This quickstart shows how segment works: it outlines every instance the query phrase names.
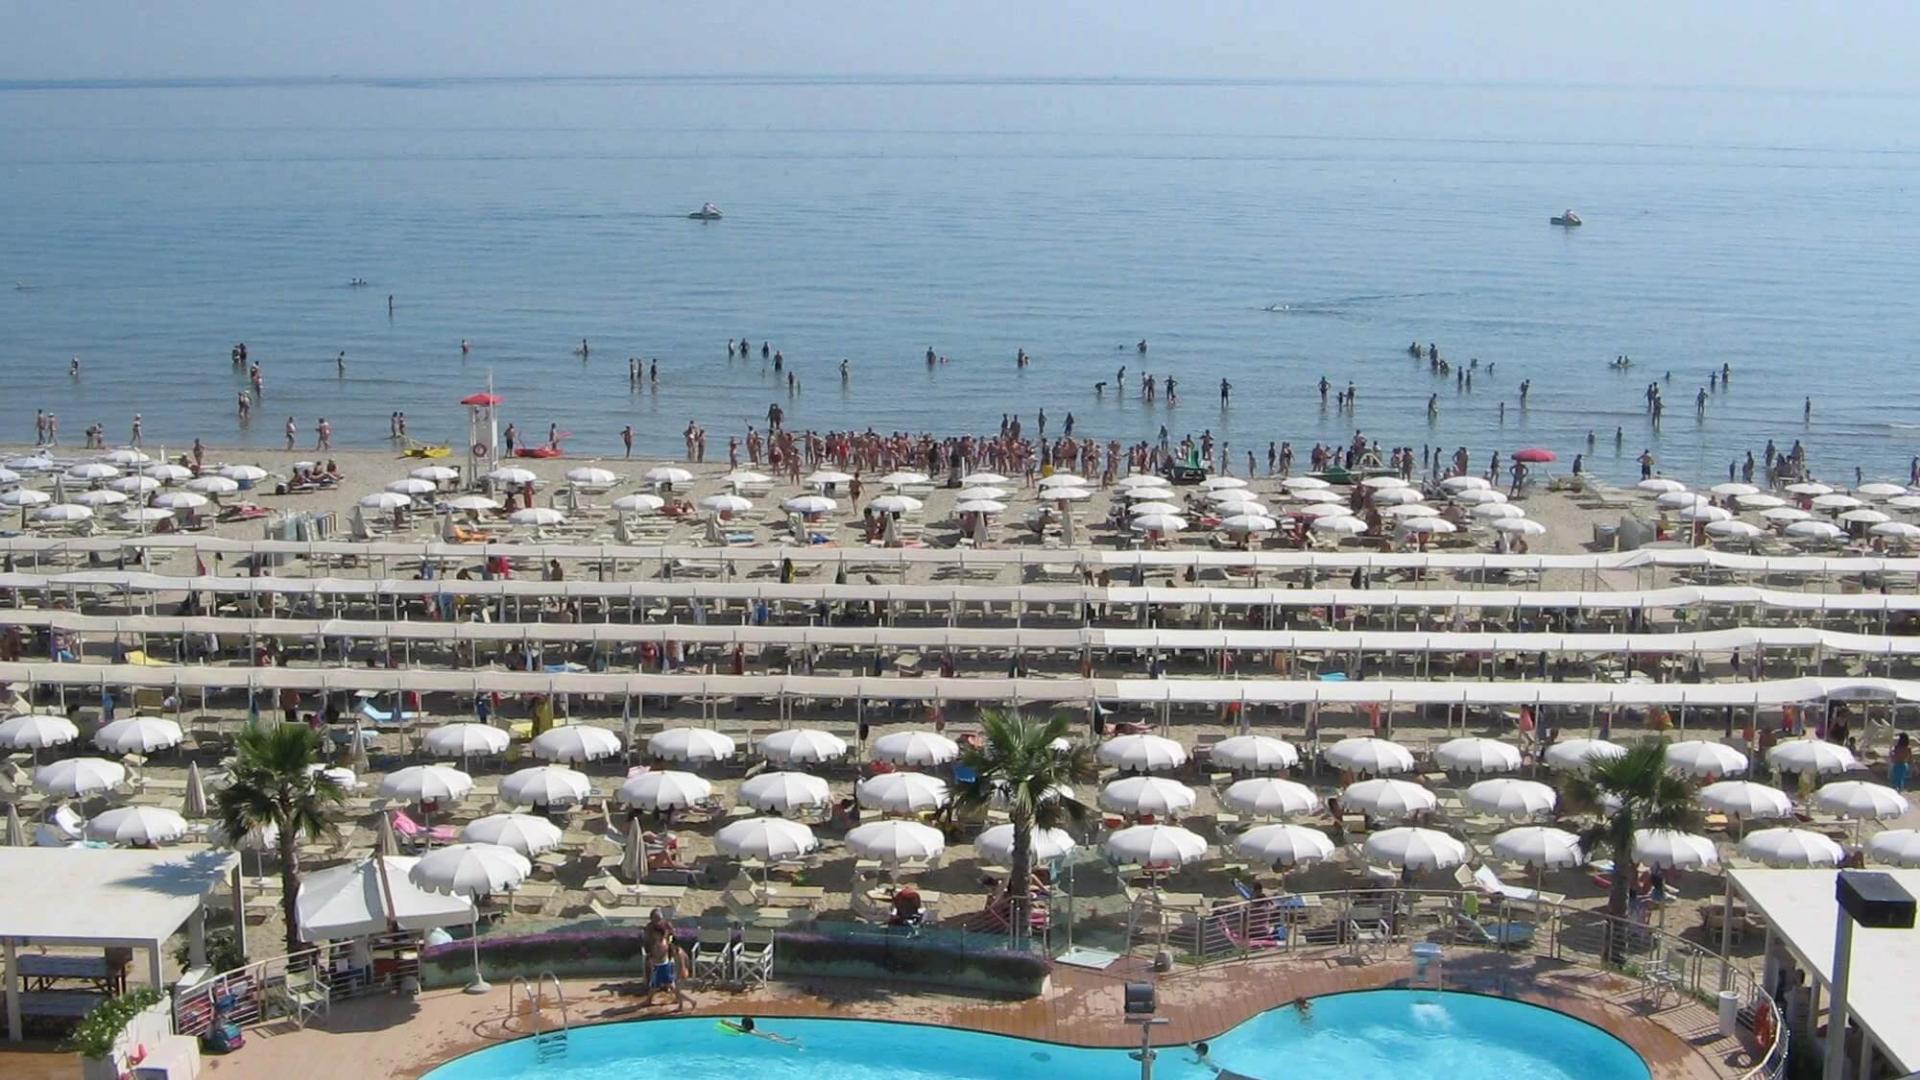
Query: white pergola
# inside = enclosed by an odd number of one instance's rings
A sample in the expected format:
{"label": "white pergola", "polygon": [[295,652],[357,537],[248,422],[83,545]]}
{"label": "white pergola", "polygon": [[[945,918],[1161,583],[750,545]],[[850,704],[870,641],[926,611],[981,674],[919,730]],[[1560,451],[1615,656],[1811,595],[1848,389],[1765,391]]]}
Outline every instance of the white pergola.
{"label": "white pergola", "polygon": [[[1913,990],[1913,975],[1920,970],[1920,928],[1905,930],[1877,930],[1855,927],[1846,999],[1851,1023],[1866,1035],[1859,1076],[1871,1076],[1874,1053],[1887,1061],[1899,1076],[1920,1068],[1920,994]],[[1768,945],[1779,940],[1814,983],[1814,1015],[1824,1019],[1834,957],[1837,904],[1835,893],[1837,871],[1830,869],[1754,869],[1728,870],[1730,885],[1768,922]],[[1908,892],[1920,896],[1920,870],[1873,867],[1892,875]]]}
{"label": "white pergola", "polygon": [[6,1007],[9,1039],[22,1039],[22,1003],[18,958],[20,945],[98,948],[136,948],[148,951],[148,983],[163,989],[163,950],[169,937],[187,927],[195,965],[204,963],[205,935],[203,904],[208,895],[231,880],[239,857],[235,852],[219,849],[176,848],[157,850],[27,847],[0,847],[0,951],[4,952]]}

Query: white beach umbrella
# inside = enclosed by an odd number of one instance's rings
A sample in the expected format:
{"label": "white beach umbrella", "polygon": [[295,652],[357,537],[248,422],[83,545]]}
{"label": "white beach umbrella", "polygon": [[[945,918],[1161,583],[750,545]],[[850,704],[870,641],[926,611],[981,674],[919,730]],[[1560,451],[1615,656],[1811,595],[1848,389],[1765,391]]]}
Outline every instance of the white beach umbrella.
{"label": "white beach umbrella", "polygon": [[205,495],[190,491],[169,491],[156,495],[151,502],[154,507],[172,511],[198,509],[207,505],[209,501]]}
{"label": "white beach umbrella", "polygon": [[407,495],[390,491],[368,493],[357,500],[359,506],[376,511],[387,511],[410,506],[412,499]]}
{"label": "white beach umbrella", "polygon": [[476,513],[496,511],[502,508],[502,503],[487,496],[475,494],[464,494],[447,500],[445,505],[451,510]]}
{"label": "white beach umbrella", "polygon": [[926,484],[931,480],[927,474],[910,471],[894,471],[881,476],[878,482],[883,485],[897,488],[912,485]]}
{"label": "white beach umbrella", "polygon": [[853,475],[843,471],[830,469],[817,469],[802,479],[802,483],[807,486],[819,486],[848,483],[853,480]]}
{"label": "white beach umbrella", "polygon": [[879,774],[860,781],[855,788],[859,804],[889,813],[909,814],[939,809],[950,801],[951,797],[947,784],[938,778],[924,773],[905,771]]}
{"label": "white beach umbrella", "polygon": [[1759,493],[1759,489],[1751,484],[1739,482],[1724,482],[1713,486],[1710,490],[1714,495],[1722,497],[1738,497],[1751,496]]}
{"label": "white beach umbrella", "polygon": [[1697,522],[1723,522],[1732,519],[1731,512],[1719,507],[1702,503],[1683,508],[1675,514],[1681,520]]}
{"label": "white beach umbrella", "polygon": [[1491,522],[1491,528],[1504,533],[1522,535],[1543,535],[1549,531],[1546,526],[1535,520],[1524,518],[1503,518]]}
{"label": "white beach umbrella", "polygon": [[1700,493],[1685,491],[1677,491],[1660,494],[1655,500],[1655,505],[1659,508],[1665,510],[1677,510],[1708,502],[1708,496]]}
{"label": "white beach umbrella", "polygon": [[1903,495],[1908,491],[1903,485],[1881,481],[1872,481],[1858,486],[1854,490],[1856,494],[1879,498]]}
{"label": "white beach umbrella", "polygon": [[491,843],[459,843],[436,849],[420,857],[409,873],[409,882],[424,890],[470,897],[479,897],[512,890],[531,874],[531,864],[526,855],[507,847]]}
{"label": "white beach umbrella", "polygon": [[51,471],[55,466],[51,458],[44,453],[36,453],[7,459],[4,463],[5,467],[22,473],[41,472]]}
{"label": "white beach umbrella", "polygon": [[517,486],[532,483],[538,479],[537,474],[526,468],[515,466],[504,466],[490,471],[487,475],[488,479],[497,484]]}
{"label": "white beach umbrella", "polygon": [[1831,493],[1815,496],[1810,501],[1810,505],[1815,509],[1828,511],[1852,509],[1863,505],[1862,500],[1851,496],[1839,493]]}
{"label": "white beach umbrella", "polygon": [[37,768],[34,773],[33,784],[36,789],[46,794],[71,798],[82,798],[115,790],[127,781],[126,768],[117,762],[91,757],[77,757],[62,760]]}
{"label": "white beach umbrella", "polygon": [[1178,533],[1188,527],[1188,523],[1185,518],[1174,514],[1156,513],[1132,517],[1131,527],[1136,531],[1164,534]]}
{"label": "white beach umbrella", "polygon": [[723,477],[723,482],[732,487],[752,486],[771,483],[773,478],[767,474],[745,469],[737,469]]}
{"label": "white beach umbrella", "polygon": [[1784,827],[1763,829],[1745,835],[1738,844],[1741,854],[1772,867],[1829,867],[1839,865],[1845,858],[1845,852],[1840,845],[1822,834],[1808,829]]}
{"label": "white beach umbrella", "polygon": [[519,769],[503,778],[498,786],[501,799],[514,805],[561,806],[584,802],[592,796],[591,781],[585,774],[564,766],[544,765]]}
{"label": "white beach umbrella", "polygon": [[1582,865],[1586,857],[1575,834],[1549,826],[1521,826],[1500,832],[1494,839],[1493,846],[1496,855],[1503,860],[1541,869],[1562,869]]}
{"label": "white beach umbrella", "polygon": [[1058,486],[1043,489],[1039,496],[1046,501],[1069,502],[1077,502],[1090,500],[1095,494],[1091,489],[1073,486]]}
{"label": "white beach umbrella", "polygon": [[1310,529],[1314,531],[1339,536],[1353,536],[1365,533],[1368,526],[1364,520],[1341,513],[1335,513],[1326,516],[1316,517],[1311,520]]}
{"label": "white beach umbrella", "polygon": [[987,500],[1004,500],[1011,494],[1008,489],[1002,487],[990,485],[982,485],[962,489],[956,496],[956,502]]}
{"label": "white beach umbrella", "polygon": [[177,812],[159,807],[136,805],[106,810],[88,821],[85,829],[88,839],[106,843],[151,845],[176,841],[186,834],[188,826],[185,818]]}
{"label": "white beach umbrella", "polygon": [[236,464],[225,466],[218,470],[218,475],[238,483],[256,483],[267,478],[269,474],[266,470],[258,466],[250,464]]}
{"label": "white beach umbrella", "polygon": [[109,489],[96,489],[76,493],[70,498],[73,503],[91,508],[119,505],[127,502],[129,497],[124,493]]}
{"label": "white beach umbrella", "polygon": [[650,737],[647,748],[650,755],[671,761],[695,763],[728,760],[737,752],[737,745],[731,737],[710,729],[691,727],[677,727],[664,730]]}
{"label": "white beach umbrella", "polygon": [[[1401,531],[1418,534],[1450,534],[1458,531],[1456,526],[1442,518],[1432,517],[1417,517],[1398,522],[1398,526]],[[1506,520],[1527,520],[1525,519],[1502,519]]]}
{"label": "white beach umbrella", "polygon": [[1778,523],[1795,523],[1808,520],[1811,516],[1810,512],[1791,506],[1780,506],[1762,511],[1761,516],[1770,521]]}
{"label": "white beach umbrella", "polygon": [[1294,491],[1325,489],[1331,486],[1327,481],[1316,477],[1306,476],[1299,476],[1282,479],[1281,486],[1287,490]]}
{"label": "white beach umbrella", "polygon": [[1242,534],[1256,534],[1274,531],[1278,526],[1277,521],[1273,518],[1256,514],[1237,514],[1224,518],[1221,522],[1221,527],[1229,533]]}
{"label": "white beach umbrella", "polygon": [[1129,475],[1118,480],[1115,486],[1123,490],[1139,487],[1157,487],[1166,485],[1168,481],[1158,476],[1144,473]]}
{"label": "white beach umbrella", "polygon": [[[753,506],[752,501],[744,497],[728,493],[721,493],[704,497],[700,502],[702,508],[719,513],[736,514],[750,511]],[[625,496],[615,501],[616,508],[624,510],[631,508],[620,504],[626,500],[643,498],[654,502],[650,509],[658,509],[662,505],[657,496],[645,495],[643,496]]]}
{"label": "white beach umbrella", "polygon": [[1736,818],[1748,819],[1783,818],[1793,816],[1794,808],[1788,795],[1779,789],[1753,781],[1732,780],[1713,783],[1701,788],[1697,796],[1702,805]]}
{"label": "white beach umbrella", "polygon": [[1730,539],[1751,540],[1764,536],[1764,530],[1748,522],[1736,520],[1719,520],[1710,522],[1706,526],[1706,531],[1709,536],[1718,539]]}
{"label": "white beach umbrella", "polygon": [[532,507],[515,511],[510,514],[508,520],[515,525],[541,527],[564,524],[567,520],[566,515],[559,510],[551,507]]}
{"label": "white beach umbrella", "polygon": [[1891,522],[1892,518],[1884,512],[1870,508],[1861,508],[1846,511],[1838,516],[1838,520],[1850,524],[1877,525]]}
{"label": "white beach umbrella", "polygon": [[617,795],[620,802],[632,808],[656,811],[689,807],[699,804],[712,797],[713,788],[710,782],[692,773],[670,770],[651,770],[629,777],[618,790]]}
{"label": "white beach umbrella", "polygon": [[1234,850],[1238,854],[1267,865],[1278,867],[1299,866],[1326,859],[1332,855],[1334,846],[1330,838],[1320,830],[1290,823],[1277,823],[1253,827],[1235,839]]}
{"label": "white beach umbrella", "polygon": [[1679,774],[1697,777],[1736,776],[1746,774],[1750,761],[1744,753],[1722,743],[1704,740],[1683,740],[1669,744],[1666,753],[1667,769]]}
{"label": "white beach umbrella", "polygon": [[1465,795],[1466,804],[1476,810],[1508,818],[1525,818],[1550,813],[1557,807],[1558,795],[1550,785],[1537,781],[1503,777],[1479,781],[1469,787]]}
{"label": "white beach umbrella", "polygon": [[1317,812],[1321,805],[1321,799],[1307,785],[1274,777],[1255,777],[1234,782],[1221,796],[1221,803],[1236,812],[1258,817],[1279,817]]}
{"label": "white beach umbrella", "polygon": [[[648,493],[631,493],[614,498],[610,506],[617,512],[639,514],[655,512],[665,507],[665,500],[659,496]],[[746,504],[746,508],[751,508],[751,502],[736,496],[727,496],[718,495],[708,497],[708,501],[715,499],[735,499]]]}
{"label": "white beach umbrella", "polygon": [[1920,830],[1911,829],[1881,831],[1868,840],[1868,850],[1874,861],[1888,865],[1904,867],[1920,867]]}
{"label": "white beach umbrella", "polygon": [[1823,785],[1813,795],[1813,804],[1827,811],[1858,819],[1888,819],[1901,817],[1911,810],[1911,804],[1904,795],[1890,787],[1866,781],[1840,781]]}
{"label": "white beach umbrella", "polygon": [[1518,769],[1521,765],[1521,754],[1517,747],[1495,739],[1476,737],[1460,737],[1445,742],[1434,751],[1434,760],[1446,771],[1476,773],[1505,772]]}
{"label": "white beach umbrella", "polygon": [[157,490],[162,486],[161,481],[151,476],[135,475],[123,477],[110,481],[107,486],[109,490],[131,495],[143,495]]}
{"label": "white beach umbrella", "polygon": [[108,463],[117,466],[134,466],[143,465],[151,462],[152,458],[143,451],[132,447],[123,447],[112,450],[101,458]]}
{"label": "white beach umbrella", "polygon": [[941,765],[956,760],[959,756],[959,747],[955,741],[937,732],[917,730],[891,732],[874,740],[869,749],[871,759],[902,765],[922,767]]}
{"label": "white beach umbrella", "polygon": [[1233,504],[1257,501],[1259,497],[1253,492],[1243,486],[1210,489],[1205,492],[1205,497],[1207,501],[1215,505],[1224,506]]}
{"label": "white beach umbrella", "polygon": [[1383,475],[1365,478],[1361,482],[1362,486],[1379,490],[1405,488],[1410,486],[1407,481],[1395,476]]}
{"label": "white beach umbrella", "polygon": [[1199,486],[1204,490],[1239,489],[1247,487],[1247,481],[1237,477],[1227,476],[1215,476],[1202,481]]}
{"label": "white beach umbrella", "polygon": [[1828,485],[1812,481],[1803,481],[1786,485],[1785,490],[1793,494],[1811,496],[1818,496],[1832,493],[1834,489]]}
{"label": "white beach umbrella", "polygon": [[1393,778],[1374,778],[1349,785],[1341,794],[1342,807],[1357,809],[1378,817],[1399,819],[1436,808],[1439,802],[1433,792],[1418,784]]}
{"label": "white beach umbrella", "polygon": [[173,512],[166,509],[154,507],[132,507],[122,511],[118,516],[122,521],[134,524],[152,524],[173,518]]}
{"label": "white beach umbrella", "polygon": [[533,756],[544,761],[575,762],[586,762],[619,755],[623,748],[623,741],[618,734],[606,728],[588,724],[575,723],[554,727],[534,737],[530,746]]}
{"label": "white beach umbrella", "polygon": [[144,475],[167,485],[181,483],[194,477],[192,471],[185,466],[169,463],[156,463],[141,470]]}
{"label": "white beach umbrella", "polygon": [[1475,488],[1452,493],[1450,497],[1451,501],[1467,506],[1499,505],[1508,503],[1508,498],[1504,493],[1488,488]]}
{"label": "white beach umbrella", "polygon": [[473,844],[489,844],[509,849],[529,858],[561,846],[563,834],[559,827],[544,817],[519,813],[498,813],[476,819],[463,827],[459,836],[463,842]]}
{"label": "white beach umbrella", "polygon": [[1332,490],[1324,489],[1305,489],[1288,493],[1291,501],[1301,504],[1321,504],[1337,506],[1344,509],[1348,504],[1348,500]]}
{"label": "white beach umbrella", "polygon": [[813,729],[797,728],[775,732],[763,738],[760,744],[760,753],[770,761],[785,764],[822,762],[839,760],[847,755],[849,748],[845,740],[829,732]]}
{"label": "white beach umbrella", "polygon": [[836,500],[822,495],[803,495],[787,499],[782,504],[787,510],[803,514],[822,514],[832,512],[837,506]]}
{"label": "white beach umbrella", "polygon": [[1129,515],[1136,517],[1150,515],[1174,515],[1180,513],[1181,508],[1171,503],[1158,501],[1143,501],[1135,504],[1129,508]]}
{"label": "white beach umbrella", "polygon": [[21,474],[12,470],[0,467],[0,485],[10,485],[20,483],[22,479]]}
{"label": "white beach umbrella", "polygon": [[1421,490],[1411,487],[1401,487],[1399,488],[1377,489],[1372,492],[1371,499],[1376,506],[1387,506],[1421,502],[1425,500]]}
{"label": "white beach umbrella", "polygon": [[1715,843],[1709,837],[1668,829],[1639,829],[1633,835],[1632,860],[1655,867],[1686,868],[1713,865],[1719,861]]}
{"label": "white beach umbrella", "polygon": [[1920,538],[1920,526],[1904,522],[1895,522],[1891,521],[1871,526],[1868,531],[1872,535],[1899,541],[1912,541]]}
{"label": "white beach umbrella", "polygon": [[472,777],[460,770],[440,765],[416,765],[406,767],[385,775],[380,784],[380,794],[409,803],[461,800],[473,789]]}
{"label": "white beach umbrella", "polygon": [[1418,518],[1432,518],[1440,516],[1441,511],[1434,507],[1423,503],[1409,503],[1382,508],[1379,512],[1384,517],[1392,519],[1407,520]]}
{"label": "white beach umbrella", "polygon": [[121,475],[121,470],[116,466],[102,462],[90,462],[71,467],[65,474],[68,479],[81,482],[97,482],[112,479]]}
{"label": "white beach umbrella", "polygon": [[[975,850],[981,861],[988,865],[1011,865],[1016,828],[1011,824],[1002,824],[988,828],[979,834],[974,841]],[[1050,862],[1071,853],[1077,846],[1072,834],[1063,829],[1053,828],[1036,828],[1032,831],[1030,849],[1035,862]]]}
{"label": "white beach umbrella", "polygon": [[1547,763],[1552,770],[1558,772],[1571,772],[1583,770],[1596,760],[1607,760],[1626,756],[1627,747],[1604,740],[1583,738],[1573,738],[1559,741],[1550,746],[1546,754]]}
{"label": "white beach umbrella", "polygon": [[96,747],[108,752],[120,754],[146,754],[178,746],[184,738],[181,726],[175,721],[159,717],[135,715],[116,720],[100,727],[94,734],[93,741]]}
{"label": "white beach umbrella", "polygon": [[437,485],[432,481],[415,477],[406,477],[389,482],[385,487],[386,491],[406,496],[421,496],[433,493],[437,490]]}
{"label": "white beach umbrella", "polygon": [[740,802],[763,811],[785,813],[800,809],[816,809],[826,806],[832,797],[829,786],[825,779],[805,773],[785,771],[772,771],[758,774],[742,782],[738,796]]}
{"label": "white beach umbrella", "polygon": [[1007,476],[987,471],[981,471],[967,474],[961,478],[962,488],[990,484],[1003,484],[1009,481]]}
{"label": "white beach umbrella", "polygon": [[0,723],[0,745],[13,750],[37,750],[71,743],[78,738],[78,727],[65,717],[39,714],[29,714],[10,718]]}
{"label": "white beach umbrella", "polygon": [[734,821],[721,828],[713,837],[717,850],[739,859],[753,859],[770,863],[792,859],[814,850],[819,844],[808,826],[780,817],[754,817]]}
{"label": "white beach umbrella", "polygon": [[1100,808],[1124,814],[1177,817],[1192,810],[1197,797],[1193,789],[1167,778],[1151,776],[1130,776],[1108,783],[1099,794]]}
{"label": "white beach umbrella", "polygon": [[1786,501],[1778,496],[1762,493],[1737,496],[1735,501],[1744,509],[1751,510],[1762,510],[1786,506]]}
{"label": "white beach umbrella", "polygon": [[1476,519],[1486,521],[1495,521],[1505,519],[1520,519],[1526,517],[1526,511],[1521,507],[1508,503],[1488,503],[1473,507],[1469,514]]}
{"label": "white beach umbrella", "polygon": [[583,466],[568,470],[565,475],[566,480],[574,486],[593,489],[603,489],[611,487],[619,482],[619,477],[608,469],[592,466]]}
{"label": "white beach umbrella", "polygon": [[44,505],[51,502],[51,497],[47,492],[35,489],[20,488],[0,492],[0,505],[17,508],[25,508]]}
{"label": "white beach umbrella", "polygon": [[1477,476],[1463,474],[1445,478],[1439,483],[1442,488],[1451,492],[1470,490],[1482,490],[1491,488],[1490,482],[1484,478]]}
{"label": "white beach umbrella", "polygon": [[896,866],[902,863],[931,860],[940,855],[945,845],[945,838],[939,829],[913,821],[900,819],[885,819],[856,826],[846,834],[845,843],[858,856],[877,861],[887,866]]}
{"label": "white beach umbrella", "polygon": [[1248,734],[1228,737],[1214,744],[1210,752],[1210,762],[1234,771],[1263,772],[1286,769],[1296,766],[1300,759],[1298,750],[1290,743],[1272,736]]}
{"label": "white beach umbrella", "polygon": [[1131,772],[1154,772],[1178,768],[1188,761],[1188,753],[1181,744],[1165,737],[1149,734],[1133,734],[1114,737],[1101,743],[1095,752],[1099,761]]}
{"label": "white beach umbrella", "polygon": [[67,523],[91,520],[94,515],[93,510],[87,506],[72,504],[54,504],[35,511],[33,520],[54,523]]}
{"label": "white beach umbrella", "polygon": [[1676,492],[1685,490],[1685,485],[1677,481],[1660,477],[1654,477],[1639,481],[1636,486],[1639,491],[1654,494]]}
{"label": "white beach umbrella", "polygon": [[1338,740],[1324,752],[1325,759],[1339,769],[1369,775],[1385,775],[1410,772],[1415,768],[1414,757],[1406,748],[1388,740],[1371,737],[1351,737]]}
{"label": "white beach umbrella", "polygon": [[1461,864],[1468,859],[1465,844],[1448,834],[1432,829],[1409,827],[1397,827],[1371,834],[1364,843],[1363,854],[1367,860],[1415,870],[1434,870],[1447,869]]}
{"label": "white beach umbrella", "polygon": [[1795,775],[1810,773],[1825,775],[1842,773],[1860,767],[1855,757],[1845,746],[1810,737],[1782,741],[1767,751],[1766,757],[1769,764],[1777,770]]}
{"label": "white beach umbrella", "polygon": [[450,482],[460,479],[460,470],[448,466],[438,465],[427,465],[410,470],[409,476],[416,479],[426,480],[437,484]]}
{"label": "white beach umbrella", "polygon": [[1188,829],[1162,824],[1129,826],[1108,834],[1102,846],[1110,860],[1158,868],[1162,867],[1176,869],[1189,863],[1203,860],[1208,855],[1208,845],[1202,837]]}
{"label": "white beach umbrella", "polygon": [[1088,482],[1085,478],[1072,473],[1056,472],[1040,479],[1038,483],[1039,488],[1044,489],[1055,487],[1078,487],[1085,486]]}
{"label": "white beach umbrella", "polygon": [[670,485],[690,483],[694,478],[690,471],[680,467],[663,465],[649,469],[642,475],[645,483]]}
{"label": "white beach umbrella", "polygon": [[1910,494],[1893,497],[1887,501],[1887,505],[1905,511],[1920,510],[1920,495]]}
{"label": "white beach umbrella", "polygon": [[887,494],[875,498],[869,504],[875,511],[887,513],[911,513],[921,510],[924,505],[922,500],[902,494]]}
{"label": "white beach umbrella", "polygon": [[270,822],[262,826],[251,829],[236,842],[227,837],[221,824],[215,821],[208,830],[208,842],[217,847],[224,847],[239,851],[265,852],[274,850],[279,844],[279,828]]}

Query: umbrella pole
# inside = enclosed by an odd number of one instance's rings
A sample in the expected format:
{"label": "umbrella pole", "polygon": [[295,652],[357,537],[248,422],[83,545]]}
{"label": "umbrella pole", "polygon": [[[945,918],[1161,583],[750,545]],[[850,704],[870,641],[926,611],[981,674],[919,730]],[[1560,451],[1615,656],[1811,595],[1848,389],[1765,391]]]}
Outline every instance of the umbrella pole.
{"label": "umbrella pole", "polygon": [[465,993],[476,995],[488,993],[492,988],[482,975],[478,937],[478,907],[476,902],[470,935],[472,947],[473,967],[473,979],[464,989]]}

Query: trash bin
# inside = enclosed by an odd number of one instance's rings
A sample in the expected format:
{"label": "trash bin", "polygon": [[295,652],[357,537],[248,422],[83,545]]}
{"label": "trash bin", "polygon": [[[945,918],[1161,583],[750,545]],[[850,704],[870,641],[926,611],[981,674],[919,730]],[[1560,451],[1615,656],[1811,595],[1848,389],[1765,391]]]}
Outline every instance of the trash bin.
{"label": "trash bin", "polygon": [[1724,990],[1718,993],[1718,1018],[1719,1030],[1723,1037],[1734,1038],[1738,1036],[1738,1014],[1740,1006],[1740,997],[1735,991]]}

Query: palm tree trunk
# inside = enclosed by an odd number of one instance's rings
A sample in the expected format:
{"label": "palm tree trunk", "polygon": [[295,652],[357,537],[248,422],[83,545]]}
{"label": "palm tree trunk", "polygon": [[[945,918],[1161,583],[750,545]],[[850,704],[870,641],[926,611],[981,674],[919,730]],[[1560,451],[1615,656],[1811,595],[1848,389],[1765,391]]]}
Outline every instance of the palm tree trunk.
{"label": "palm tree trunk", "polygon": [[1023,947],[1029,938],[1031,904],[1029,883],[1031,878],[1032,840],[1032,815],[1015,810],[1011,816],[1014,832],[1010,875],[1007,890],[1012,941],[1016,948]]}
{"label": "palm tree trunk", "polygon": [[1633,828],[1630,820],[1624,829],[1616,825],[1610,844],[1614,854],[1614,874],[1610,884],[1607,908],[1608,919],[1605,940],[1604,960],[1615,966],[1624,965],[1627,956],[1630,933],[1627,921],[1631,887],[1637,877],[1637,865],[1631,856]]}
{"label": "palm tree trunk", "polygon": [[304,946],[299,930],[297,912],[297,897],[299,886],[298,839],[296,832],[290,828],[281,830],[279,841],[279,852],[281,863],[283,917],[285,921],[286,950],[289,955],[299,952]]}

